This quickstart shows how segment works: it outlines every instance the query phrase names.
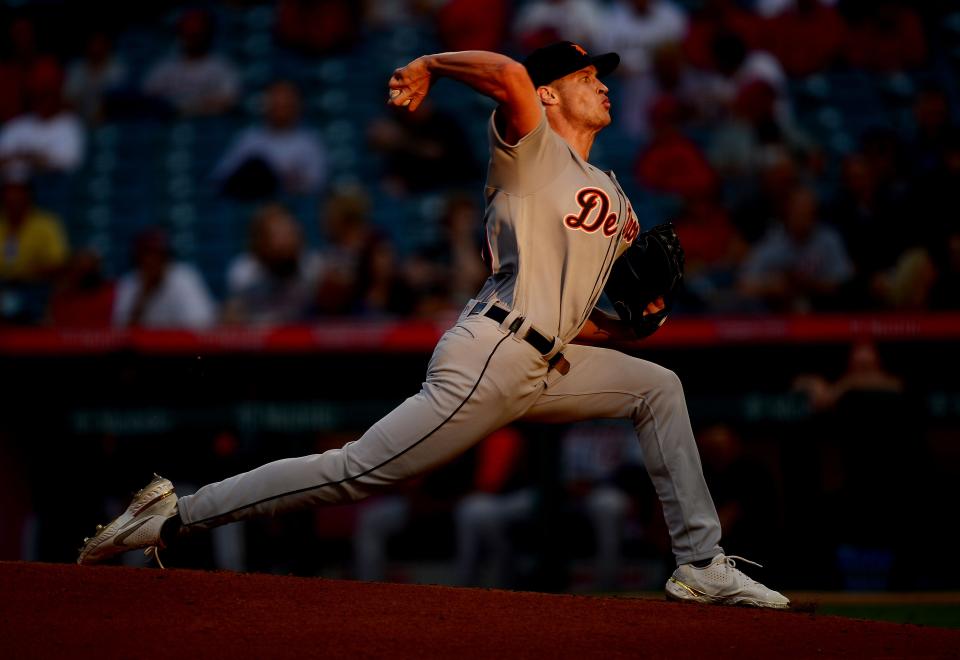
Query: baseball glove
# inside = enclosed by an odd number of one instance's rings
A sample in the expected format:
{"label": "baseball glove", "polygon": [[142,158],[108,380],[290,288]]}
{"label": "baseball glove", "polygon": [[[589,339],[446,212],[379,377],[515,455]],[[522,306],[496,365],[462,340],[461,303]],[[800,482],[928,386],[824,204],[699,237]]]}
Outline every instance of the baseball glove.
{"label": "baseball glove", "polygon": [[[672,222],[653,227],[639,234],[632,245],[614,263],[604,291],[621,319],[630,325],[637,338],[644,338],[654,333],[664,322],[672,309],[676,293],[682,283],[684,267],[684,253]],[[662,296],[666,307],[656,313],[645,313],[647,306]]]}

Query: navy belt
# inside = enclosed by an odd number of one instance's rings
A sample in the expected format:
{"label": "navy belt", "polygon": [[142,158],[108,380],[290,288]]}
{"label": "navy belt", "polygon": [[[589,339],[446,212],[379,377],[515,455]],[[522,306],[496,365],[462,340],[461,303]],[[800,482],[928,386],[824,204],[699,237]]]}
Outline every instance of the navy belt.
{"label": "navy belt", "polygon": [[[521,338],[531,345],[542,355],[547,355],[554,349],[554,340],[545,336],[531,326],[525,336]],[[490,304],[482,314],[502,324],[509,314],[508,310],[495,304]],[[511,324],[508,330],[515,333],[522,325],[524,321],[524,317],[517,317]],[[475,305],[468,314],[470,315],[477,314],[486,303],[481,301]],[[563,357],[558,352],[558,356]]]}

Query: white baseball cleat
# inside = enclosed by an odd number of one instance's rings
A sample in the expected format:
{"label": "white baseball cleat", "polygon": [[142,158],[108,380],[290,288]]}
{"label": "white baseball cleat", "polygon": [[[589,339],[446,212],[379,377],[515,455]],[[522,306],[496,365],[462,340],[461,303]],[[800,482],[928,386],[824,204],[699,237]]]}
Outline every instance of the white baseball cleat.
{"label": "white baseball cleat", "polygon": [[177,513],[177,499],[172,482],[155,474],[153,479],[142,489],[136,493],[125,511],[106,526],[98,525],[94,536],[85,539],[77,560],[77,564],[92,564],[99,563],[119,554],[135,549],[146,548],[145,554],[157,558],[156,549],[163,546],[160,537],[160,533],[163,523]]}
{"label": "white baseball cleat", "polygon": [[781,594],[753,580],[736,568],[735,558],[757,566],[761,565],[741,557],[719,554],[705,568],[698,568],[690,564],[680,565],[666,583],[666,594],[668,599],[680,601],[708,604],[743,605],[768,608],[787,609],[791,602]]}

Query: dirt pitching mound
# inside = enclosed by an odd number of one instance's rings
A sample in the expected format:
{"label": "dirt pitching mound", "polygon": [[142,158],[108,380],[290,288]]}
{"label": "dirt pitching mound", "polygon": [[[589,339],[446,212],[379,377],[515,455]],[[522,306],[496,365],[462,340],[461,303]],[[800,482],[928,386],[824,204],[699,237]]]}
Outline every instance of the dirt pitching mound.
{"label": "dirt pitching mound", "polygon": [[960,631],[852,620],[802,613],[676,604],[663,601],[588,597],[226,573],[0,562],[0,655],[7,658],[271,658],[336,657],[359,658],[624,658],[628,657],[673,658],[883,658],[960,657]]}

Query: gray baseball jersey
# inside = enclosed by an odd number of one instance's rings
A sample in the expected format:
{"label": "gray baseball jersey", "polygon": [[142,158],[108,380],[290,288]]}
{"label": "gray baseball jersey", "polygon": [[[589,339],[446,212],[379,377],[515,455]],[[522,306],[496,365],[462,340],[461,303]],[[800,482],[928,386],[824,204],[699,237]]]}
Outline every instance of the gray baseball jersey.
{"label": "gray baseball jersey", "polygon": [[[632,420],[648,472],[660,498],[678,565],[720,555],[720,524],[704,479],[679,379],[668,369],[609,349],[571,344],[595,305],[613,262],[639,232],[638,222],[616,179],[585,162],[550,126],[545,115],[536,129],[513,146],[505,143],[490,124],[491,157],[488,175],[486,221],[491,277],[435,347],[421,391],[403,402],[354,442],[322,454],[281,460],[208,486],[178,500],[181,519],[188,528],[208,528],[236,520],[273,515],[314,505],[354,501],[448,461],[496,429],[517,420],[571,422],[595,418],[620,418]],[[551,368],[561,350],[570,368]],[[534,333],[553,341],[533,342]]]}
{"label": "gray baseball jersey", "polygon": [[566,343],[577,335],[601,294],[612,263],[636,237],[640,228],[631,206],[612,173],[607,174],[582,159],[572,147],[552,129],[544,116],[537,128],[513,146],[507,145],[498,133],[493,116],[488,124],[492,149],[486,189],[487,206],[485,216],[487,244],[492,275],[477,297],[481,300],[497,299],[531,320],[535,326]]}

